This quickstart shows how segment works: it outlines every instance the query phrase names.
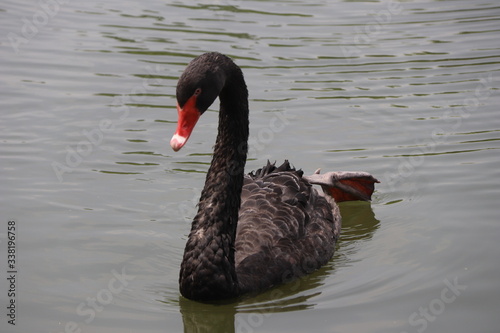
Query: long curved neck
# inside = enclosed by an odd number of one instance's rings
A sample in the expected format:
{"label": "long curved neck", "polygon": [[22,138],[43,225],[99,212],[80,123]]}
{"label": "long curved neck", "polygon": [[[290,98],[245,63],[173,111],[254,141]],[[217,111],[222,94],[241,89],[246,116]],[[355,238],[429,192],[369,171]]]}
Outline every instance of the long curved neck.
{"label": "long curved neck", "polygon": [[248,117],[248,93],[240,68],[231,63],[225,84],[219,95],[220,103],[219,124],[217,140],[215,145],[213,158],[207,174],[205,185],[201,195],[198,211],[193,221],[191,232],[188,239],[181,268],[180,283],[181,294],[191,299],[208,300],[228,298],[238,295],[238,285],[235,268],[234,246],[243,182],[243,172],[246,161],[249,122]]}

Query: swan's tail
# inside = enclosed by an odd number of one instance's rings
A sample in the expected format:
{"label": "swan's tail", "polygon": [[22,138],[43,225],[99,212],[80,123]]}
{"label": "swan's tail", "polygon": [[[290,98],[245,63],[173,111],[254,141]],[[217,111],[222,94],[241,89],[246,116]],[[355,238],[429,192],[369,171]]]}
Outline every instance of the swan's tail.
{"label": "swan's tail", "polygon": [[370,201],[374,190],[375,184],[380,182],[370,174],[366,172],[329,172],[321,175],[319,168],[312,176],[303,176],[309,183],[314,184],[321,185],[323,189],[324,193],[334,198],[336,202],[360,200]]}
{"label": "swan's tail", "polygon": [[292,166],[290,164],[288,160],[285,160],[283,164],[279,166],[276,166],[276,162],[272,163],[268,160],[266,166],[263,167],[255,171],[250,172],[249,175],[253,178],[262,178],[272,173],[283,172],[289,172],[296,173],[300,178],[303,174],[303,171],[301,169],[297,170]]}

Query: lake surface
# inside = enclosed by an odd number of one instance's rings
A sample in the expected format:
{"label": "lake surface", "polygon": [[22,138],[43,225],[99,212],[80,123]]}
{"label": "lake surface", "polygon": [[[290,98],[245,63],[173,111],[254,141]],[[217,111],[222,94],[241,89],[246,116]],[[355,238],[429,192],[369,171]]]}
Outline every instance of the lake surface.
{"label": "lake surface", "polygon": [[[192,3],[179,1],[6,1],[0,5],[1,58],[0,169],[0,286],[1,332],[254,332],[497,332],[500,324],[500,167],[500,3],[496,1],[201,1]],[[256,296],[217,305],[195,303],[180,297],[177,279],[184,246],[209,163],[217,129],[217,101],[201,119],[187,145],[177,154],[168,145],[176,125],[175,82],[191,58],[207,51],[219,51],[232,57],[243,69],[250,92],[251,136],[248,172],[270,161],[288,160],[305,171],[364,170],[380,179],[372,203],[352,202],[342,204],[343,230],[334,258],[316,273]],[[10,224],[15,226],[15,280],[11,285],[7,254]],[[16,305],[14,326],[7,307],[13,299]],[[7,295],[13,286],[15,297]]]}

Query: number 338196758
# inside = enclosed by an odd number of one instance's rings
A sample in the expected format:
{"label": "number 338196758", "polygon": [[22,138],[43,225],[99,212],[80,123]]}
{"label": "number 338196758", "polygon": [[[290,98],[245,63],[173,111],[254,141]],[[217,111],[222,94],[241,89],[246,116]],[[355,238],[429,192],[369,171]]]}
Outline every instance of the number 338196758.
{"label": "number 338196758", "polygon": [[8,254],[7,258],[8,262],[8,266],[11,270],[15,268],[16,260],[16,248],[15,244],[16,240],[16,222],[14,221],[8,221],[8,225],[7,229],[8,233],[7,237],[8,241]]}

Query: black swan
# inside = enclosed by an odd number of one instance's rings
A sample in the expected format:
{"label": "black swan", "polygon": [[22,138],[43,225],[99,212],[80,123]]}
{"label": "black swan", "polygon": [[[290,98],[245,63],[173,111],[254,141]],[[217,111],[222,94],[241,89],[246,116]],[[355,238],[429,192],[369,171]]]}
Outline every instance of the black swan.
{"label": "black swan", "polygon": [[[339,236],[341,224],[339,209],[334,200],[370,200],[376,179],[366,172],[332,172],[320,175],[318,171],[310,176],[303,176],[302,170],[294,170],[286,160],[280,167],[270,163],[253,173],[244,175],[243,170],[246,162],[249,125],[248,93],[241,69],[228,57],[220,53],[210,52],[193,59],[180,77],[176,90],[178,117],[177,129],[169,144],[176,152],[184,146],[200,116],[205,112],[218,96],[220,100],[219,127],[212,160],[187,242],[181,267],[179,281],[181,294],[188,299],[206,301],[232,298],[246,293],[260,291],[309,273],[324,265],[333,255],[335,243]],[[320,194],[311,184],[320,184],[325,194]]]}

